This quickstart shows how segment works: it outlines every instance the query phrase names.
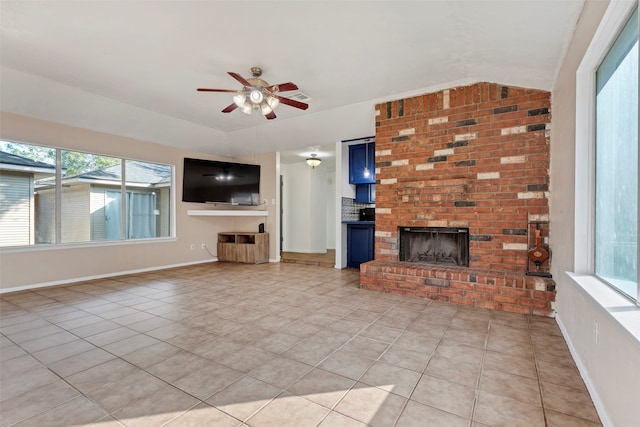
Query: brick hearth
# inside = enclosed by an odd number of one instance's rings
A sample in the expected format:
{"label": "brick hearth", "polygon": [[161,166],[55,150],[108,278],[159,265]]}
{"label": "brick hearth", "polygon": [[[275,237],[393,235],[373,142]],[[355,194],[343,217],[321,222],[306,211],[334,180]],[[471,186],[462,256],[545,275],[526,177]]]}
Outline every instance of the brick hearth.
{"label": "brick hearth", "polygon": [[[552,279],[526,276],[529,221],[548,221],[549,157],[550,92],[512,87],[489,83],[479,83],[406,99],[376,105],[376,223],[375,260],[361,266],[361,287],[526,314],[552,315],[556,288]],[[469,227],[469,267],[442,267],[419,263],[398,262],[398,227]]]}

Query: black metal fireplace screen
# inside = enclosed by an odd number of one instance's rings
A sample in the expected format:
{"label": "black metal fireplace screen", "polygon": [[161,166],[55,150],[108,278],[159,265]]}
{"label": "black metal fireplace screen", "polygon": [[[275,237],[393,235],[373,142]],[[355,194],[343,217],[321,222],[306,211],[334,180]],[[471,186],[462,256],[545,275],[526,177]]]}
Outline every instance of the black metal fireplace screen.
{"label": "black metal fireplace screen", "polygon": [[465,228],[427,227],[399,227],[399,261],[414,262],[440,265],[459,266],[469,266],[469,230]]}

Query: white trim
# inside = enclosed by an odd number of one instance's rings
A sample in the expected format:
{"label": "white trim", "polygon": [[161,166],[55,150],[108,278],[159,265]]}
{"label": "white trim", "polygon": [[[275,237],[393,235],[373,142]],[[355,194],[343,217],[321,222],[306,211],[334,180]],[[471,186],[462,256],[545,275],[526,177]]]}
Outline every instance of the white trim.
{"label": "white trim", "polygon": [[594,274],[595,186],[595,119],[596,97],[595,74],[597,68],[614,42],[623,26],[637,5],[637,1],[612,0],[576,72],[576,140],[575,163],[575,182],[574,269],[577,274]]}
{"label": "white trim", "polygon": [[[129,230],[128,224],[129,216],[127,210],[128,205],[127,200],[126,173],[126,159],[120,162],[121,177],[120,182],[120,240],[127,240],[127,230]],[[62,191],[58,193],[61,200],[62,195]]]}
{"label": "white trim", "polygon": [[[54,198],[55,202],[54,211],[54,220],[55,228],[54,233],[55,235],[54,244],[58,244],[62,243],[62,203],[61,203],[63,191],[62,182],[62,166],[61,149],[57,148],[55,151],[56,155],[55,189]],[[35,231],[35,225],[34,227],[34,233]]]}
{"label": "white trim", "polygon": [[51,287],[76,283],[86,281],[121,276],[125,275],[155,271],[187,266],[214,262],[218,262],[217,257],[212,259],[182,263],[138,269],[91,276],[87,276],[61,280],[21,286],[10,288],[0,289],[0,294],[8,293],[26,290],[38,289],[47,287]]}
{"label": "white trim", "polygon": [[33,167],[16,165],[3,163],[0,166],[0,170],[6,171],[28,173],[35,173],[51,175],[55,175],[55,165],[50,168],[43,167]]}
{"label": "white trim", "polygon": [[[346,267],[346,225],[342,223],[342,197],[349,196],[343,192],[343,182],[345,185],[348,181],[348,157],[343,157],[343,144],[340,140],[335,142],[336,161],[335,184],[335,212],[334,216],[335,224],[335,269],[341,269]],[[354,188],[350,184],[350,188]]]}
{"label": "white trim", "polygon": [[174,240],[177,239],[177,205],[176,168],[175,164],[171,164],[171,181],[169,190],[170,194],[170,205],[169,209],[170,213],[170,229],[169,231],[170,235],[169,237]]}
{"label": "white trim", "polygon": [[281,257],[280,254],[282,250],[282,244],[281,237],[282,233],[281,226],[281,221],[282,209],[281,202],[282,200],[280,183],[281,177],[281,154],[278,150],[275,154],[275,183],[274,181],[275,189],[275,220],[274,218],[275,226],[275,251],[276,259],[270,259],[269,262],[280,262]]}
{"label": "white trim", "polygon": [[0,255],[4,253],[15,253],[35,251],[64,250],[81,248],[100,247],[140,244],[163,243],[177,242],[177,238],[173,237],[159,237],[157,238],[119,240],[105,240],[54,244],[37,244],[29,246],[0,247]]}
{"label": "white trim", "polygon": [[595,180],[595,126],[590,125],[595,122],[595,69],[591,67],[586,71],[581,64],[577,72],[576,81],[576,139],[575,162],[575,209],[574,238],[574,270],[579,273],[592,273],[594,269],[593,246],[594,242]]}

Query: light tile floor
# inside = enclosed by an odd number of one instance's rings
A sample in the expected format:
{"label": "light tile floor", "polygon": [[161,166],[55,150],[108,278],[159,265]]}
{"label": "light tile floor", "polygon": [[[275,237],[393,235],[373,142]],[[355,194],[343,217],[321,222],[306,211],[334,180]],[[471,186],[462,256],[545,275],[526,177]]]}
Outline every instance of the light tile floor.
{"label": "light tile floor", "polygon": [[224,426],[489,426],[597,426],[601,422],[557,326],[553,319],[508,314],[357,289],[359,271],[291,264],[244,265],[228,263],[215,263],[2,295],[0,309],[1,357],[0,422],[2,426]]}

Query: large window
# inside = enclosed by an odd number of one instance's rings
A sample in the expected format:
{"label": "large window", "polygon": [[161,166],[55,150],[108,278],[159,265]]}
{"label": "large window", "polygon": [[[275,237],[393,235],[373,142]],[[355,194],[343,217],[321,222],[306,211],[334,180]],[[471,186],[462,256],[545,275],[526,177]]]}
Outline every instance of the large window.
{"label": "large window", "polygon": [[636,8],[599,66],[596,73],[596,131],[595,154],[595,194],[594,267],[596,275],[634,300],[638,300],[638,223],[639,219],[638,200],[638,78],[638,12]]}
{"label": "large window", "polygon": [[170,165],[137,161],[81,152],[43,147],[0,140],[0,247],[24,246],[171,237],[171,225],[170,221],[173,169]]}

